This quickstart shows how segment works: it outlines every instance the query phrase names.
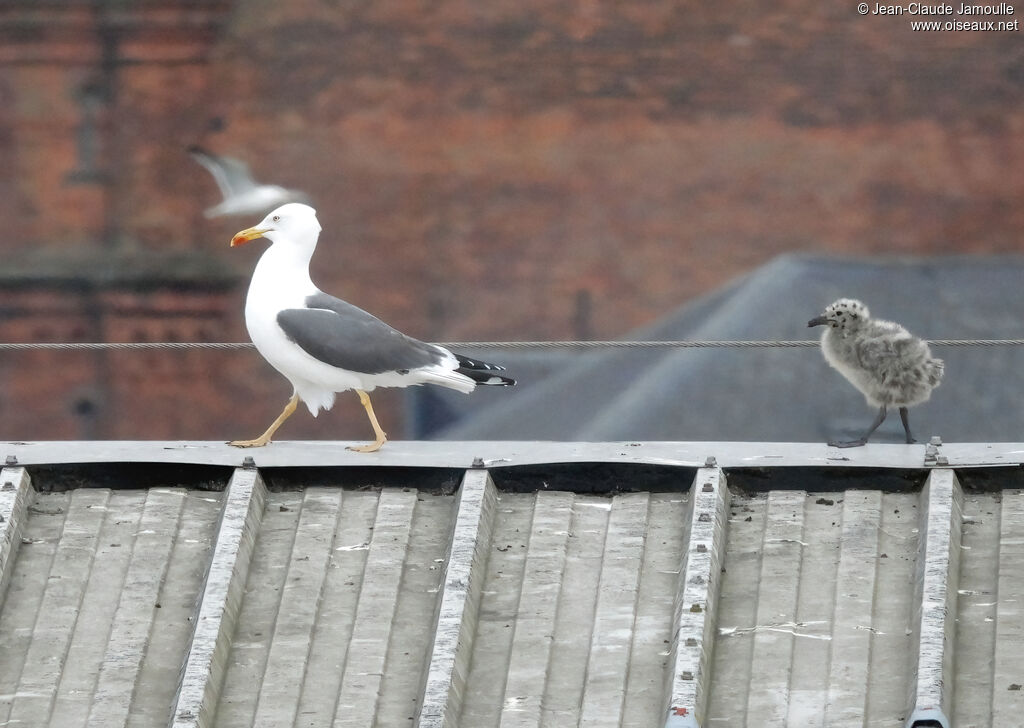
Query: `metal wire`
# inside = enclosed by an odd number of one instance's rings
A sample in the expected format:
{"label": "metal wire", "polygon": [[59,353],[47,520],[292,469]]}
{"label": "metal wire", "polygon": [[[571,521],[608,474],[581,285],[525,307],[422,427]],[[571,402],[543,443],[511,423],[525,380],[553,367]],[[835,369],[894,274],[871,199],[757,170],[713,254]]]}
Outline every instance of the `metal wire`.
{"label": "metal wire", "polygon": [[[453,349],[646,349],[669,348],[811,348],[820,346],[818,340],[682,340],[636,341],[491,341],[443,342],[438,345]],[[0,343],[0,351],[73,350],[242,350],[254,348],[250,342],[75,342],[53,343]],[[1024,339],[939,339],[927,341],[930,345],[960,347],[996,347],[1024,345]]]}

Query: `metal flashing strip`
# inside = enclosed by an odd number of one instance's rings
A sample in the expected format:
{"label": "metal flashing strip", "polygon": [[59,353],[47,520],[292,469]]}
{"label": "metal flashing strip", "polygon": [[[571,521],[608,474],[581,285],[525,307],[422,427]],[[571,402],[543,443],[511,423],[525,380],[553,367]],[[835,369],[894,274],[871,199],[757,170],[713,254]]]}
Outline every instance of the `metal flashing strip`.
{"label": "metal flashing strip", "polygon": [[545,689],[552,676],[551,665],[561,584],[563,583],[567,561],[574,495],[568,492],[538,491],[533,499],[533,512],[526,544],[521,581],[511,589],[516,592],[516,615],[509,646],[507,674],[502,701],[501,724],[541,725]]}
{"label": "metal flashing strip", "polygon": [[[254,456],[259,468],[291,467],[299,462],[308,467],[368,466],[373,467],[436,467],[465,469],[472,467],[473,456],[478,456],[484,468],[561,463],[623,463],[695,468],[703,467],[710,453],[724,469],[790,467],[924,469],[927,445],[872,443],[857,449],[837,449],[821,443],[648,441],[644,442],[463,441],[390,441],[381,451],[368,455],[347,450],[348,441],[274,441]],[[168,463],[238,467],[244,460],[238,449],[219,441],[71,441],[53,442],[5,443],[3,448],[23,466],[39,465],[109,463]],[[985,467],[1024,465],[1024,443],[943,443],[941,450],[951,467]]]}
{"label": "metal flashing strip", "polygon": [[412,540],[417,493],[400,489],[385,489],[380,492],[372,535],[369,540],[365,570],[348,642],[345,667],[338,693],[333,725],[347,728],[380,720],[379,712],[384,704],[382,686],[387,665],[388,649],[397,627],[395,619],[402,590],[403,573]]}
{"label": "metal flashing strip", "polygon": [[240,468],[235,471],[229,483],[206,581],[196,615],[195,627],[172,714],[172,728],[204,728],[214,725],[214,714],[226,667],[231,641],[245,586],[251,557],[264,509],[266,490],[258,471],[252,468]]}
{"label": "metal flashing strip", "polygon": [[21,531],[33,490],[29,476],[23,467],[4,467],[0,473],[0,602],[3,601],[17,552],[21,543]]}
{"label": "metal flashing strip", "polygon": [[124,577],[111,618],[112,629],[104,651],[86,724],[92,728],[99,726],[127,726],[135,708],[134,699],[125,699],[125,693],[135,689],[152,640],[157,611],[153,605],[158,601],[161,588],[166,579],[184,502],[183,491],[175,489],[154,488],[147,491]]}
{"label": "metal flashing strip", "polygon": [[710,667],[717,621],[717,605],[721,579],[721,568],[724,553],[730,496],[724,474],[719,467],[706,467],[699,470],[692,487],[692,507],[689,537],[680,574],[679,592],[676,609],[676,631],[670,653],[670,663],[673,669],[669,678],[666,728],[698,728],[705,716],[711,680]]}
{"label": "metal flashing strip", "polygon": [[457,515],[448,560],[445,580],[417,725],[421,728],[456,727],[461,710],[476,628],[480,599],[491,541],[496,507],[496,489],[487,471],[476,469],[466,472],[460,490]]}
{"label": "metal flashing strip", "polygon": [[632,646],[642,630],[638,617],[641,585],[651,502],[650,493],[625,493],[615,497],[609,516],[604,542],[604,556],[599,574],[582,698],[579,725],[586,726],[606,724],[625,725],[630,720],[625,713],[630,674]]}
{"label": "metal flashing strip", "polygon": [[872,625],[876,614],[876,603],[882,598],[879,592],[879,573],[880,555],[880,531],[882,527],[883,494],[876,490],[846,491],[843,497],[835,585],[835,598],[832,619],[824,725],[840,725],[856,716],[868,716],[871,679],[871,657],[874,634],[870,629],[858,629],[857,625]]}
{"label": "metal flashing strip", "polygon": [[803,541],[805,490],[771,490],[767,494],[757,573],[757,595],[752,624],[769,628],[755,628],[751,634],[750,679],[745,709],[748,722],[759,721],[764,725],[783,725],[792,699],[792,667],[797,640],[771,629],[770,624],[798,624],[800,586],[805,545]]}
{"label": "metal flashing strip", "polygon": [[950,728],[954,671],[953,645],[955,641],[963,507],[962,489],[953,470],[944,468],[932,470],[921,495],[919,542],[913,609],[916,653],[912,653],[911,672],[914,676],[908,708],[907,728],[939,725],[943,728]]}

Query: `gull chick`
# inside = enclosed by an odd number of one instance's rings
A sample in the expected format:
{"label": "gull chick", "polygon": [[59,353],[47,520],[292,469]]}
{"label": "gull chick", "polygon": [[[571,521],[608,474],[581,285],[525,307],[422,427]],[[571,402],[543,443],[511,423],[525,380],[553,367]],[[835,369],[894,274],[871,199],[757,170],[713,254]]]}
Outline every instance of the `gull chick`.
{"label": "gull chick", "polygon": [[864,445],[885,419],[890,406],[898,407],[908,443],[914,443],[908,421],[908,408],[928,400],[933,389],[939,385],[944,371],[943,361],[933,357],[927,343],[911,334],[898,323],[870,318],[868,307],[858,300],[843,298],[829,305],[823,314],[809,321],[808,327],[828,326],[821,338],[821,349],[826,361],[864,395],[869,405],[879,408],[875,420],[862,437],[853,441],[828,443],[837,447],[855,447]]}
{"label": "gull chick", "polygon": [[301,191],[287,189],[277,185],[258,183],[253,177],[246,163],[236,158],[215,155],[197,146],[193,146],[188,149],[190,155],[211,174],[220,189],[223,199],[220,203],[205,210],[204,215],[208,218],[229,215],[237,215],[262,214],[271,209],[289,202],[309,202],[308,197]]}
{"label": "gull chick", "polygon": [[386,440],[368,397],[375,388],[433,384],[469,394],[477,385],[514,386],[515,380],[502,374],[504,367],[461,356],[443,347],[406,336],[365,311],[320,290],[310,279],[309,266],[321,229],[313,207],[291,202],[271,212],[256,226],[237,233],[230,242],[233,247],[261,238],[270,242],[255,268],[245,304],[245,321],[252,340],[260,354],[292,384],[293,394],[279,416],[259,438],[230,442],[236,447],[259,447],[268,444],[278,428],[295,410],[301,399],[314,417],[322,409],[331,409],[337,392],[355,390],[377,437],[372,444],[348,448],[361,452],[376,452]]}

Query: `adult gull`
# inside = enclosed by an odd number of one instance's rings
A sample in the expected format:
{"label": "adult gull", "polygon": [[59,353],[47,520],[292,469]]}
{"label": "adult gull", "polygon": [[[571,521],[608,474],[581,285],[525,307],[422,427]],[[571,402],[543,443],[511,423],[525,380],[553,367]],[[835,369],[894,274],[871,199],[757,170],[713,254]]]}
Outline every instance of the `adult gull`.
{"label": "adult gull", "polygon": [[309,266],[321,229],[314,209],[302,203],[287,203],[268,214],[260,224],[237,233],[230,242],[232,247],[263,237],[271,242],[255,268],[245,303],[245,321],[251,339],[262,356],[292,383],[294,392],[278,418],[256,439],[230,442],[237,447],[259,447],[268,444],[278,428],[295,410],[301,399],[315,418],[320,409],[331,409],[337,392],[356,391],[377,437],[372,444],[348,448],[361,452],[377,451],[387,439],[375,416],[368,394],[376,388],[433,384],[469,393],[478,385],[514,385],[516,381],[502,374],[504,367],[464,357],[445,348],[406,336],[360,308],[327,294],[316,287],[309,276]]}
{"label": "adult gull", "polygon": [[220,203],[205,210],[204,215],[209,218],[228,215],[251,215],[262,214],[269,210],[289,202],[309,202],[308,197],[301,191],[287,189],[277,185],[258,183],[253,177],[246,163],[236,158],[215,155],[197,146],[193,146],[188,149],[191,156],[211,174],[218,186],[223,198]]}
{"label": "adult gull", "polygon": [[908,408],[928,400],[933,389],[939,385],[944,371],[943,361],[933,357],[927,343],[912,335],[902,326],[893,322],[871,318],[868,307],[860,301],[844,298],[831,303],[822,315],[809,320],[808,327],[823,325],[828,326],[821,338],[821,349],[826,361],[864,395],[869,405],[880,408],[874,421],[862,437],[854,441],[828,443],[838,447],[853,447],[865,445],[870,437],[886,418],[888,407],[898,406],[908,445],[914,442],[908,422]]}

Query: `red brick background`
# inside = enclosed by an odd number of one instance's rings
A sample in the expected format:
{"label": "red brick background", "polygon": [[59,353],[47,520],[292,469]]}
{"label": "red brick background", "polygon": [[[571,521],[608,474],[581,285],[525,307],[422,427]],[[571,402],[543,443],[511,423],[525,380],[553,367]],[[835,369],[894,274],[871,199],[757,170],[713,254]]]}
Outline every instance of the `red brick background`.
{"label": "red brick background", "polygon": [[[258,178],[305,190],[314,200],[324,229],[313,273],[321,286],[428,340],[616,337],[786,251],[813,250],[857,254],[1019,251],[1024,211],[1024,46],[1020,32],[911,33],[908,18],[858,16],[854,3],[539,2],[535,0],[331,2],[149,0],[131,4],[13,0],[0,8],[0,219],[4,223],[0,335],[5,340],[243,340],[243,288],[259,249],[227,250],[230,234],[258,220],[202,217],[219,196],[211,180],[184,152],[191,143],[248,160]],[[289,388],[254,355],[194,353],[7,354],[0,355],[0,438],[225,438],[257,435],[282,406]],[[324,423],[299,414],[281,437],[365,437],[369,430],[353,395],[346,395]],[[401,434],[398,397],[382,395],[386,430]]]}

